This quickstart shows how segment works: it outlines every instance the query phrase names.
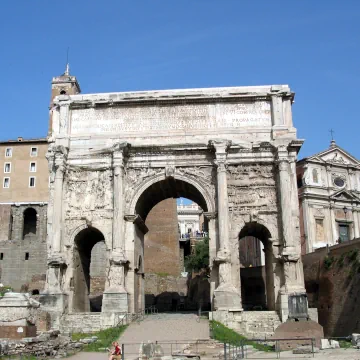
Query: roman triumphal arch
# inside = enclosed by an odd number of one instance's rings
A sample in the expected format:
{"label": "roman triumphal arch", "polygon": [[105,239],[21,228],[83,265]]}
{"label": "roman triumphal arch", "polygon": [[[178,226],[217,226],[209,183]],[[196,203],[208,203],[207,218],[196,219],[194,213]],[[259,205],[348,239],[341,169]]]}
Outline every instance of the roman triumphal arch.
{"label": "roman triumphal arch", "polygon": [[242,311],[239,240],[244,235],[256,236],[264,243],[266,254],[266,294],[267,308],[277,312],[283,321],[303,306],[305,292],[300,253],[299,217],[295,164],[302,141],[297,139],[292,120],[292,103],[294,95],[287,86],[261,86],[257,87],[241,87],[76,95],[60,95],[56,98],[52,116],[53,126],[49,140],[50,198],[48,210],[48,262],[46,291],[41,298],[42,303],[53,315],[54,326],[59,325],[64,315],[88,311],[90,249],[99,242],[106,243],[106,278],[101,311],[102,327],[115,325],[122,313],[141,311],[144,306],[144,235],[147,231],[145,221],[150,209],[163,199],[182,196],[191,199],[201,206],[208,223],[210,241],[211,293],[214,314],[226,314]]}

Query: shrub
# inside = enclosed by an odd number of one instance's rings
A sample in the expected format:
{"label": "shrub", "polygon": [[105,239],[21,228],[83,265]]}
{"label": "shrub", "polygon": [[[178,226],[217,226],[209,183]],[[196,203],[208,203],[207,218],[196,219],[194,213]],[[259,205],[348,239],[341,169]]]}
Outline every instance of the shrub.
{"label": "shrub", "polygon": [[331,257],[327,256],[326,256],[324,260],[324,268],[327,270],[329,270],[334,262],[335,262],[335,259],[332,255]]}

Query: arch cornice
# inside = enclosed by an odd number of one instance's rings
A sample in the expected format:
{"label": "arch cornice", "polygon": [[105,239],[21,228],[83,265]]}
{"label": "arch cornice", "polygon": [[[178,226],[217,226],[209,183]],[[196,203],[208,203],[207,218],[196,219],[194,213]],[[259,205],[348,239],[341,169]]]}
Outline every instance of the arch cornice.
{"label": "arch cornice", "polygon": [[[213,195],[207,190],[206,184],[193,178],[175,172],[173,176],[174,179],[188,183],[192,185],[197,189],[204,199],[207,207],[208,212],[216,212],[215,203],[215,199]],[[158,182],[165,180],[166,176],[163,174],[157,174],[143,183],[136,189],[133,197],[127,209],[127,214],[135,214],[135,209],[138,201],[140,197],[144,192],[148,188],[152,185]]]}

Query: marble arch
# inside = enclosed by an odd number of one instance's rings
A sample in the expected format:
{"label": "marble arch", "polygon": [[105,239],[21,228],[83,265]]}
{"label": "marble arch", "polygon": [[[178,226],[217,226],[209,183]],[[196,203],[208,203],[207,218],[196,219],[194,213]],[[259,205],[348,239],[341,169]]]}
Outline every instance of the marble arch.
{"label": "marble arch", "polygon": [[147,211],[137,208],[138,201],[147,188],[155,189],[158,182],[166,182],[165,194],[176,198],[176,183],[188,186],[188,191],[197,191],[203,199],[209,224],[209,232],[214,238],[210,246],[212,303],[215,316],[227,316],[242,311],[238,257],[236,253],[239,232],[246,222],[258,222],[268,228],[272,236],[272,270],[274,274],[274,307],[283,322],[287,319],[289,312],[289,297],[292,304],[305,293],[300,252],[299,218],[295,163],[303,140],[298,140],[292,119],[292,105],[294,94],[287,85],[174,90],[95,94],[60,95],[55,98],[51,118],[52,125],[47,156],[50,174],[50,196],[48,208],[48,263],[46,292],[40,297],[44,307],[52,313],[54,326],[60,326],[64,315],[71,312],[70,300],[74,292],[74,242],[71,235],[76,228],[90,226],[100,229],[104,236],[108,250],[106,280],[101,317],[101,327],[116,325],[120,314],[142,310],[144,303],[141,299],[141,271],[138,267],[138,260],[143,254],[143,237],[147,230],[144,220]]}

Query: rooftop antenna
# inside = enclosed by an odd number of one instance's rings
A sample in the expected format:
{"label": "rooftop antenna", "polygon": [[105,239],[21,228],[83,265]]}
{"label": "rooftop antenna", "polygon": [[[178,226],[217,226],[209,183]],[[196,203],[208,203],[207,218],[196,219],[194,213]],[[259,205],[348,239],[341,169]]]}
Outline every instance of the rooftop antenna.
{"label": "rooftop antenna", "polygon": [[66,65],[66,69],[64,75],[65,75],[69,76],[70,74],[70,70],[68,58],[69,56],[69,46],[67,49],[67,54]]}

